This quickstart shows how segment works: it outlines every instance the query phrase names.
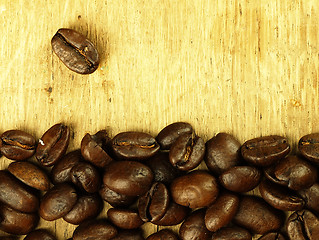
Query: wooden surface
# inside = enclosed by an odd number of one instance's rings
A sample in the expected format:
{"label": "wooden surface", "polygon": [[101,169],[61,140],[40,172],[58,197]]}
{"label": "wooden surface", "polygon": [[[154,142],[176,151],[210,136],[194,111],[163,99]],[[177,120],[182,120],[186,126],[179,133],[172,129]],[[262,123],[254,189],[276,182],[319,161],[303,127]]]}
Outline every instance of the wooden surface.
{"label": "wooden surface", "polygon": [[[63,122],[71,127],[74,135],[68,150],[78,148],[85,132],[95,133],[99,129],[107,129],[112,137],[120,131],[133,130],[145,131],[155,135],[166,125],[175,121],[186,121],[192,124],[199,135],[207,140],[220,131],[225,131],[234,135],[242,142],[251,138],[263,135],[276,134],[287,136],[293,147],[303,134],[319,131],[318,110],[318,76],[319,38],[318,34],[319,4],[318,0],[263,0],[257,1],[245,0],[199,0],[195,1],[159,0],[144,1],[130,0],[111,1],[67,0],[53,1],[1,0],[0,5],[0,25],[1,29],[0,48],[0,132],[18,128],[39,137],[53,124]],[[52,52],[50,42],[53,35],[61,27],[72,28],[86,35],[97,47],[101,57],[101,63],[97,71],[90,75],[82,76],[67,69]],[[71,236],[74,227],[61,220],[54,222],[41,221],[40,226],[47,226],[55,232],[60,240]],[[2,157],[0,165],[4,169],[10,161]],[[149,234],[154,228],[148,223],[145,228]]]}

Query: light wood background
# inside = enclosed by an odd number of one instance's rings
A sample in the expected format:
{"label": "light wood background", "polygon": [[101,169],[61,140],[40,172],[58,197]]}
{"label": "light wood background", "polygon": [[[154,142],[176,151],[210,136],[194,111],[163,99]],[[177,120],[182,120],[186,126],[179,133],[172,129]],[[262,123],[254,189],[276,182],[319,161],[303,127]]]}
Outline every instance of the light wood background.
{"label": "light wood background", "polygon": [[[220,131],[231,133],[242,142],[251,138],[263,135],[276,134],[287,136],[293,147],[302,135],[319,130],[318,72],[319,42],[318,28],[319,16],[319,2],[315,0],[192,0],[181,1],[177,0],[93,0],[43,0],[39,1],[17,0],[0,0],[0,132],[18,128],[39,137],[53,124],[62,122],[70,126],[74,134],[68,150],[78,148],[82,138],[86,132],[94,133],[101,129],[107,129],[112,137],[120,131],[133,130],[145,131],[155,135],[166,125],[175,121],[186,121],[192,124],[199,135],[207,140]],[[101,63],[97,71],[90,75],[79,75],[68,70],[52,52],[50,42],[53,35],[61,27],[75,29],[88,37],[97,47],[101,57]],[[47,227],[56,232],[59,239],[71,237],[74,227],[61,220],[53,222],[41,221],[40,226]],[[145,227],[147,235],[156,228],[147,223]],[[2,157],[0,165],[4,169],[10,161]]]}

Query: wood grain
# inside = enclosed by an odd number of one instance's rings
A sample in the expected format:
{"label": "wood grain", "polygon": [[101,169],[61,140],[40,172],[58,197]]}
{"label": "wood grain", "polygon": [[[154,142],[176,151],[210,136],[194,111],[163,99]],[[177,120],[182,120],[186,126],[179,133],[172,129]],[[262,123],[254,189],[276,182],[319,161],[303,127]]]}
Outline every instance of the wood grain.
{"label": "wood grain", "polygon": [[[319,15],[319,2],[315,0],[231,0],[227,1],[215,0],[180,1],[158,0],[145,1],[141,0],[100,1],[76,0],[52,1],[1,0],[0,5],[0,25],[2,35],[0,39],[0,132],[18,128],[39,137],[54,123],[63,122],[71,127],[74,134],[69,150],[77,149],[85,132],[93,133],[101,129],[107,129],[112,137],[120,131],[133,130],[145,131],[155,135],[166,125],[175,121],[186,121],[192,124],[200,136],[207,140],[222,130],[232,134],[242,142],[251,138],[263,135],[276,134],[287,136],[294,149],[299,138],[304,134],[319,131],[318,115],[319,111],[318,87],[319,43],[318,29]],[[60,27],[72,28],[84,34],[96,44],[102,59],[98,70],[91,75],[83,76],[72,72],[65,67],[51,51],[50,40]],[[61,220],[54,222],[41,221],[40,226],[49,228],[56,232],[59,239],[65,239],[71,236],[74,227]],[[0,165],[4,169],[10,161],[2,157]],[[154,231],[155,227],[147,223],[145,227],[147,233]]]}

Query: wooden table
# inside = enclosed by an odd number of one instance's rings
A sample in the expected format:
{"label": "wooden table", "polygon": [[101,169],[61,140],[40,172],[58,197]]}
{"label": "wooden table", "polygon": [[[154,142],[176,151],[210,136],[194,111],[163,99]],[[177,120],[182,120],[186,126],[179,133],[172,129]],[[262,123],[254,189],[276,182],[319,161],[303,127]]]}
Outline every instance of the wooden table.
{"label": "wooden table", "polygon": [[[143,131],[156,135],[164,126],[175,121],[186,121],[192,124],[199,135],[207,140],[220,131],[231,133],[242,142],[251,138],[263,135],[276,134],[287,136],[295,151],[297,141],[304,134],[319,131],[318,67],[319,47],[318,25],[319,19],[319,3],[315,0],[262,0],[258,1],[240,0],[223,1],[215,0],[180,1],[176,0],[154,0],[150,1],[134,0],[109,1],[67,0],[53,1],[1,0],[0,5],[0,24],[1,28],[0,49],[0,132],[11,129],[22,129],[39,138],[53,124],[63,122],[71,127],[73,135],[68,151],[79,148],[80,142],[86,132],[94,133],[101,129],[107,129],[111,136],[121,131],[132,130]],[[62,27],[74,29],[84,34],[96,44],[101,57],[101,63],[97,71],[90,75],[79,75],[67,69],[52,52],[50,41],[55,32]],[[41,221],[40,226],[47,227],[56,232],[59,239],[65,239],[71,236],[75,227],[59,220],[54,222]],[[150,224],[145,224],[146,234],[154,231],[155,227]],[[11,162],[2,156],[0,166],[4,168]]]}

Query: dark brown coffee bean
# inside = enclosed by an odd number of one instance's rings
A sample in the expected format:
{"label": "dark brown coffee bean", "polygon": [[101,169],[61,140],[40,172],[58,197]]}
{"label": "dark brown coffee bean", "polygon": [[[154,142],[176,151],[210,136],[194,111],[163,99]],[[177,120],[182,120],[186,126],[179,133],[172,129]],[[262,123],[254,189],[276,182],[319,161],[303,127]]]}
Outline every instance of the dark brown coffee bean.
{"label": "dark brown coffee bean", "polygon": [[286,240],[286,239],[281,233],[275,232],[270,232],[272,233],[268,233],[264,235],[257,239],[260,240]]}
{"label": "dark brown coffee bean", "polygon": [[225,192],[220,194],[215,202],[210,206],[208,208],[206,211],[205,218],[205,223],[208,230],[212,232],[215,232],[229,223],[235,215],[238,209],[239,205],[239,198],[238,196],[231,193]]}
{"label": "dark brown coffee bean", "polygon": [[262,198],[254,196],[243,196],[240,202],[238,211],[233,220],[235,223],[257,234],[264,234],[271,231],[275,231],[279,229],[283,223],[283,219],[282,212],[273,208],[265,202]]}
{"label": "dark brown coffee bean", "polygon": [[36,230],[35,230],[29,233],[24,239],[25,240],[56,240],[56,239],[48,230],[44,229],[38,229]]}
{"label": "dark brown coffee bean", "polygon": [[107,145],[111,140],[108,136],[106,130],[102,130],[91,136],[88,132],[83,138],[81,142],[81,152],[84,159],[88,161],[94,165],[98,167],[103,168],[107,165],[113,160],[109,155],[107,152]]}
{"label": "dark brown coffee bean", "polygon": [[134,229],[138,228],[144,223],[142,219],[140,217],[137,211],[130,209],[110,208],[107,213],[108,219],[116,226],[122,229]]}
{"label": "dark brown coffee bean", "polygon": [[285,211],[292,211],[301,210],[305,204],[305,202],[302,198],[292,191],[285,187],[265,180],[260,183],[259,187],[259,191],[264,200],[270,205],[277,209]]}
{"label": "dark brown coffee bean", "polygon": [[192,209],[209,206],[215,201],[218,195],[219,191],[217,182],[214,176],[205,171],[197,170],[191,172],[184,176],[177,178],[172,182],[171,187],[171,192],[173,200],[177,203],[184,206],[192,208]]}
{"label": "dark brown coffee bean", "polygon": [[240,162],[240,158],[239,153],[241,145],[232,135],[225,133],[218,133],[217,135],[206,142],[206,147],[205,162],[207,166],[214,174],[219,175],[223,172],[239,164]]}
{"label": "dark brown coffee bean", "polygon": [[219,179],[222,186],[231,191],[236,192],[247,192],[253,189],[259,184],[261,177],[261,172],[257,168],[250,166],[235,166],[226,171],[220,175]]}
{"label": "dark brown coffee bean", "polygon": [[73,166],[74,166],[79,162],[80,162],[82,158],[80,150],[77,150],[70,152],[63,156],[60,161],[57,162],[54,166],[51,171],[51,178],[54,184],[62,183],[65,182],[72,182],[71,174],[70,172]]}
{"label": "dark brown coffee bean", "polygon": [[108,165],[108,166],[105,170],[103,178],[103,183],[112,190],[118,193],[130,196],[137,196],[142,195],[148,191],[150,187],[153,180],[153,174],[150,168],[143,164],[139,162],[131,161],[121,161],[115,162],[115,161]]}
{"label": "dark brown coffee bean", "polygon": [[200,209],[195,211],[189,216],[186,219],[182,224],[179,230],[179,234],[182,240],[190,240],[197,239],[206,240],[210,239],[211,235],[211,232],[206,228],[205,223],[205,209]]}
{"label": "dark brown coffee bean", "polygon": [[222,228],[213,234],[211,240],[251,240],[252,238],[251,234],[246,229],[235,226],[231,227],[228,227]]}
{"label": "dark brown coffee bean", "polygon": [[162,150],[169,150],[178,137],[186,133],[191,133],[193,132],[193,128],[192,127],[189,123],[183,122],[176,122],[167,126],[160,131],[156,138],[156,139],[160,146]]}
{"label": "dark brown coffee bean", "polygon": [[166,212],[163,217],[160,220],[151,222],[156,225],[163,226],[171,226],[179,224],[185,219],[188,214],[190,209],[186,207],[182,206],[171,201],[171,202]]}
{"label": "dark brown coffee bean", "polygon": [[275,135],[269,136],[261,137],[249,140],[245,142],[241,148],[241,153],[244,159],[249,162],[255,165],[260,166],[269,166],[278,160],[286,156],[290,151],[290,146],[286,138],[280,136]]}
{"label": "dark brown coffee bean", "polygon": [[0,204],[0,230],[1,230],[7,233],[21,235],[29,233],[31,231],[37,226],[39,219],[38,215],[35,213],[23,213],[19,211],[15,210],[4,204]]}
{"label": "dark brown coffee bean", "polygon": [[24,184],[8,172],[1,170],[0,173],[0,201],[6,204],[12,208],[19,211],[24,212],[28,212],[28,213],[37,211],[39,206],[39,200],[34,191],[30,188]]}
{"label": "dark brown coffee bean", "polygon": [[175,234],[172,230],[168,229],[163,229],[157,232],[152,234],[145,239],[147,240],[179,240],[179,239],[176,233]]}
{"label": "dark brown coffee bean", "polygon": [[45,172],[35,165],[29,162],[12,162],[8,167],[9,172],[25,184],[36,189],[43,191],[47,191],[50,187],[50,181],[48,177]]}
{"label": "dark brown coffee bean", "polygon": [[183,171],[187,171],[191,170],[195,168],[200,164],[204,157],[205,153],[205,144],[202,138],[198,137],[193,133],[187,133],[182,135],[175,141],[170,150],[169,154],[169,158],[172,165],[178,169]]}
{"label": "dark brown coffee bean", "polygon": [[131,205],[135,200],[137,198],[134,196],[129,196],[122,194],[120,194],[110,189],[110,188],[103,184],[100,190],[99,189],[99,193],[103,200],[109,203],[111,206],[116,207],[123,207]]}
{"label": "dark brown coffee bean", "polygon": [[94,166],[87,162],[79,162],[73,166],[70,172],[72,181],[75,185],[79,187],[89,193],[93,193],[98,191],[100,187],[101,183],[101,177],[98,171]]}
{"label": "dark brown coffee bean", "polygon": [[138,208],[139,214],[143,221],[147,222],[148,221],[156,221],[162,218],[163,216],[166,212],[168,208],[169,204],[169,192],[164,184],[156,182],[152,186],[148,192],[144,195],[140,197],[139,196],[138,204]]}
{"label": "dark brown coffee bean", "polygon": [[107,240],[111,239],[117,235],[117,229],[105,219],[101,219],[95,220],[97,219],[89,221],[88,221],[78,226],[75,230],[73,234],[73,240]]}
{"label": "dark brown coffee bean", "polygon": [[112,146],[113,150],[117,157],[124,159],[131,160],[141,160],[146,159],[156,154],[160,147],[156,141],[153,137],[146,133],[140,132],[123,132],[118,134],[113,138],[112,142]]}
{"label": "dark brown coffee bean", "polygon": [[319,199],[319,184],[317,183],[315,183],[309,188],[298,191],[298,193],[304,200],[306,204],[306,207],[311,210],[317,212],[315,213],[319,213],[319,203],[318,205]]}
{"label": "dark brown coffee bean", "polygon": [[35,158],[44,166],[51,166],[58,162],[65,153],[67,149],[69,142],[70,135],[70,131],[68,127],[60,123],[53,126],[45,132],[39,141],[36,151]]}
{"label": "dark brown coffee bean", "polygon": [[299,140],[298,147],[299,151],[303,157],[304,156],[307,159],[317,164],[319,163],[319,133],[312,133],[314,134],[309,134],[304,136]]}
{"label": "dark brown coffee bean", "polygon": [[40,216],[44,219],[48,221],[52,221],[62,217],[64,216],[73,208],[77,201],[77,194],[75,190],[71,185],[64,183],[57,185],[52,188],[45,194],[41,200],[39,212]]}
{"label": "dark brown coffee bean", "polygon": [[52,48],[55,53],[58,57],[64,64],[67,67],[71,70],[77,73],[84,74],[89,74],[94,72],[98,68],[99,62],[99,56],[98,52],[93,43],[89,41],[86,37],[72,29],[67,29],[63,28],[58,30],[56,34],[53,37],[51,41]]}
{"label": "dark brown coffee bean", "polygon": [[74,206],[63,218],[66,222],[76,225],[78,225],[82,223],[87,220],[97,217],[102,210],[103,208],[103,202],[99,195],[93,194],[89,195],[86,195],[79,197],[75,205]]}
{"label": "dark brown coffee bean", "polygon": [[291,215],[289,217],[286,224],[286,230],[288,235],[291,240],[315,240],[319,239],[319,220],[314,214],[307,210],[301,210],[303,211],[299,211],[295,212]]}
{"label": "dark brown coffee bean", "polygon": [[8,158],[12,160],[24,160],[31,157],[35,152],[36,145],[36,141],[34,137],[31,135],[23,131],[19,130],[11,130],[4,132],[0,137],[0,150],[1,154]]}
{"label": "dark brown coffee bean", "polygon": [[144,236],[143,238],[143,233],[141,229],[133,229],[129,230],[120,230],[116,237],[112,238],[112,240],[145,240]]}

